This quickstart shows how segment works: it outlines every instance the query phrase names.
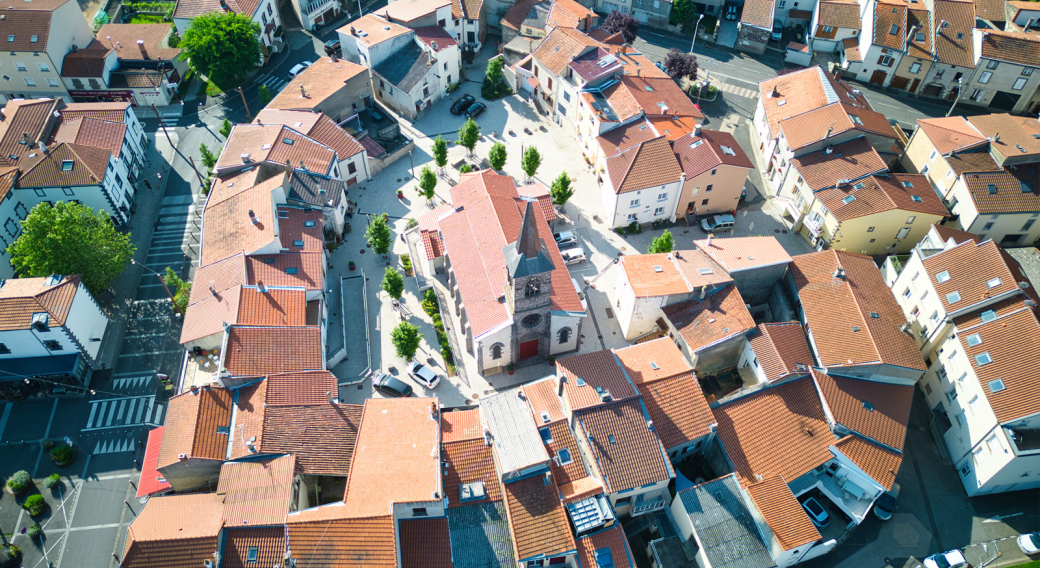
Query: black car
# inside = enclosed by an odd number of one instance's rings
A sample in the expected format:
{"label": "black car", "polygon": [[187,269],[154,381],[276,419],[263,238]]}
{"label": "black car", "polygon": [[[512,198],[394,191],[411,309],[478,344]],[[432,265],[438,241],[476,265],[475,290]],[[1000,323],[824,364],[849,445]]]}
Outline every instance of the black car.
{"label": "black car", "polygon": [[469,108],[475,101],[474,97],[471,95],[465,94],[449,108],[451,113],[457,115],[461,114]]}
{"label": "black car", "polygon": [[412,387],[409,385],[388,374],[382,373],[378,373],[373,379],[373,387],[390,396],[397,397],[409,397],[412,393]]}
{"label": "black car", "polygon": [[324,47],[326,54],[331,55],[335,54],[338,55],[341,53],[341,45],[339,39],[333,39],[327,42],[326,42]]}
{"label": "black car", "polygon": [[487,107],[484,103],[477,102],[471,105],[466,112],[467,116],[470,118],[475,118],[485,111]]}

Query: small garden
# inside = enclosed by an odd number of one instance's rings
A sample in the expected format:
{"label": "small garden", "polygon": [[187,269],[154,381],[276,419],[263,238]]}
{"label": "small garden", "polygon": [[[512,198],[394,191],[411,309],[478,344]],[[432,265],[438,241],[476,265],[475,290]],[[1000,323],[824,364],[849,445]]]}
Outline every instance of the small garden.
{"label": "small garden", "polygon": [[502,69],[504,61],[500,55],[488,61],[487,69],[483,83],[481,87],[481,96],[485,99],[490,101],[510,95],[514,92],[506,83]]}
{"label": "small garden", "polygon": [[432,318],[433,323],[441,350],[441,354],[445,362],[449,376],[456,376],[457,372],[447,334],[440,315],[438,298],[433,289],[428,289],[424,294],[422,305],[423,311]]}

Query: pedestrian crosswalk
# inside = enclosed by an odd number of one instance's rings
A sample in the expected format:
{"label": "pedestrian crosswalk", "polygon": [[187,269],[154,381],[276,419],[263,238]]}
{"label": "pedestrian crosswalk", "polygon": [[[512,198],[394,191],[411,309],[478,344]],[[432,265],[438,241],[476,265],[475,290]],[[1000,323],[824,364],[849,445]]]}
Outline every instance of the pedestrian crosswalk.
{"label": "pedestrian crosswalk", "polygon": [[130,432],[123,436],[112,439],[100,440],[96,442],[92,454],[96,455],[103,454],[129,452],[134,451],[136,446],[135,442],[134,433]]}
{"label": "pedestrian crosswalk", "polygon": [[91,407],[86,425],[81,431],[85,432],[120,428],[142,425],[156,425],[161,424],[165,406],[155,403],[155,395],[147,396],[128,397],[94,400],[90,402]]}
{"label": "pedestrian crosswalk", "polygon": [[253,81],[267,86],[272,93],[280,91],[289,81],[289,79],[283,78],[268,73],[256,76]]}
{"label": "pedestrian crosswalk", "polygon": [[114,392],[127,391],[132,391],[138,388],[149,385],[151,379],[155,376],[153,372],[139,375],[119,378],[113,378],[110,389]]}
{"label": "pedestrian crosswalk", "polygon": [[744,88],[731,85],[727,83],[715,81],[714,84],[723,92],[730,93],[743,98],[756,99],[760,97],[759,91]]}

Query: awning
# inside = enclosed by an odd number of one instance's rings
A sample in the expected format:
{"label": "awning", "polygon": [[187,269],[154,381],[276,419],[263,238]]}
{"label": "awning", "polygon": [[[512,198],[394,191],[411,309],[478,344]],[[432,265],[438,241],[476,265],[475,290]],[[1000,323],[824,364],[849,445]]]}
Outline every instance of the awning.
{"label": "awning", "polygon": [[150,496],[170,490],[171,486],[167,480],[158,473],[157,468],[164,427],[158,427],[150,430],[142,466],[142,472],[138,485],[137,497]]}
{"label": "awning", "polygon": [[540,83],[539,83],[538,79],[533,77],[529,77],[526,82],[533,88],[538,88]]}
{"label": "awning", "polygon": [[788,20],[796,20],[809,21],[812,19],[813,13],[809,11],[794,9],[789,11]]}

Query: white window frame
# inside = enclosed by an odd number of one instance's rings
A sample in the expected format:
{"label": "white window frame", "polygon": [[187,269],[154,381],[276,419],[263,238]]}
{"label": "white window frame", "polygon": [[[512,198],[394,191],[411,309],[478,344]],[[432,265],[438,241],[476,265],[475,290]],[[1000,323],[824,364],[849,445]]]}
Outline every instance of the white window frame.
{"label": "white window frame", "polygon": [[1029,80],[1025,77],[1018,77],[1015,81],[1012,87],[1013,90],[1022,90],[1027,82]]}

